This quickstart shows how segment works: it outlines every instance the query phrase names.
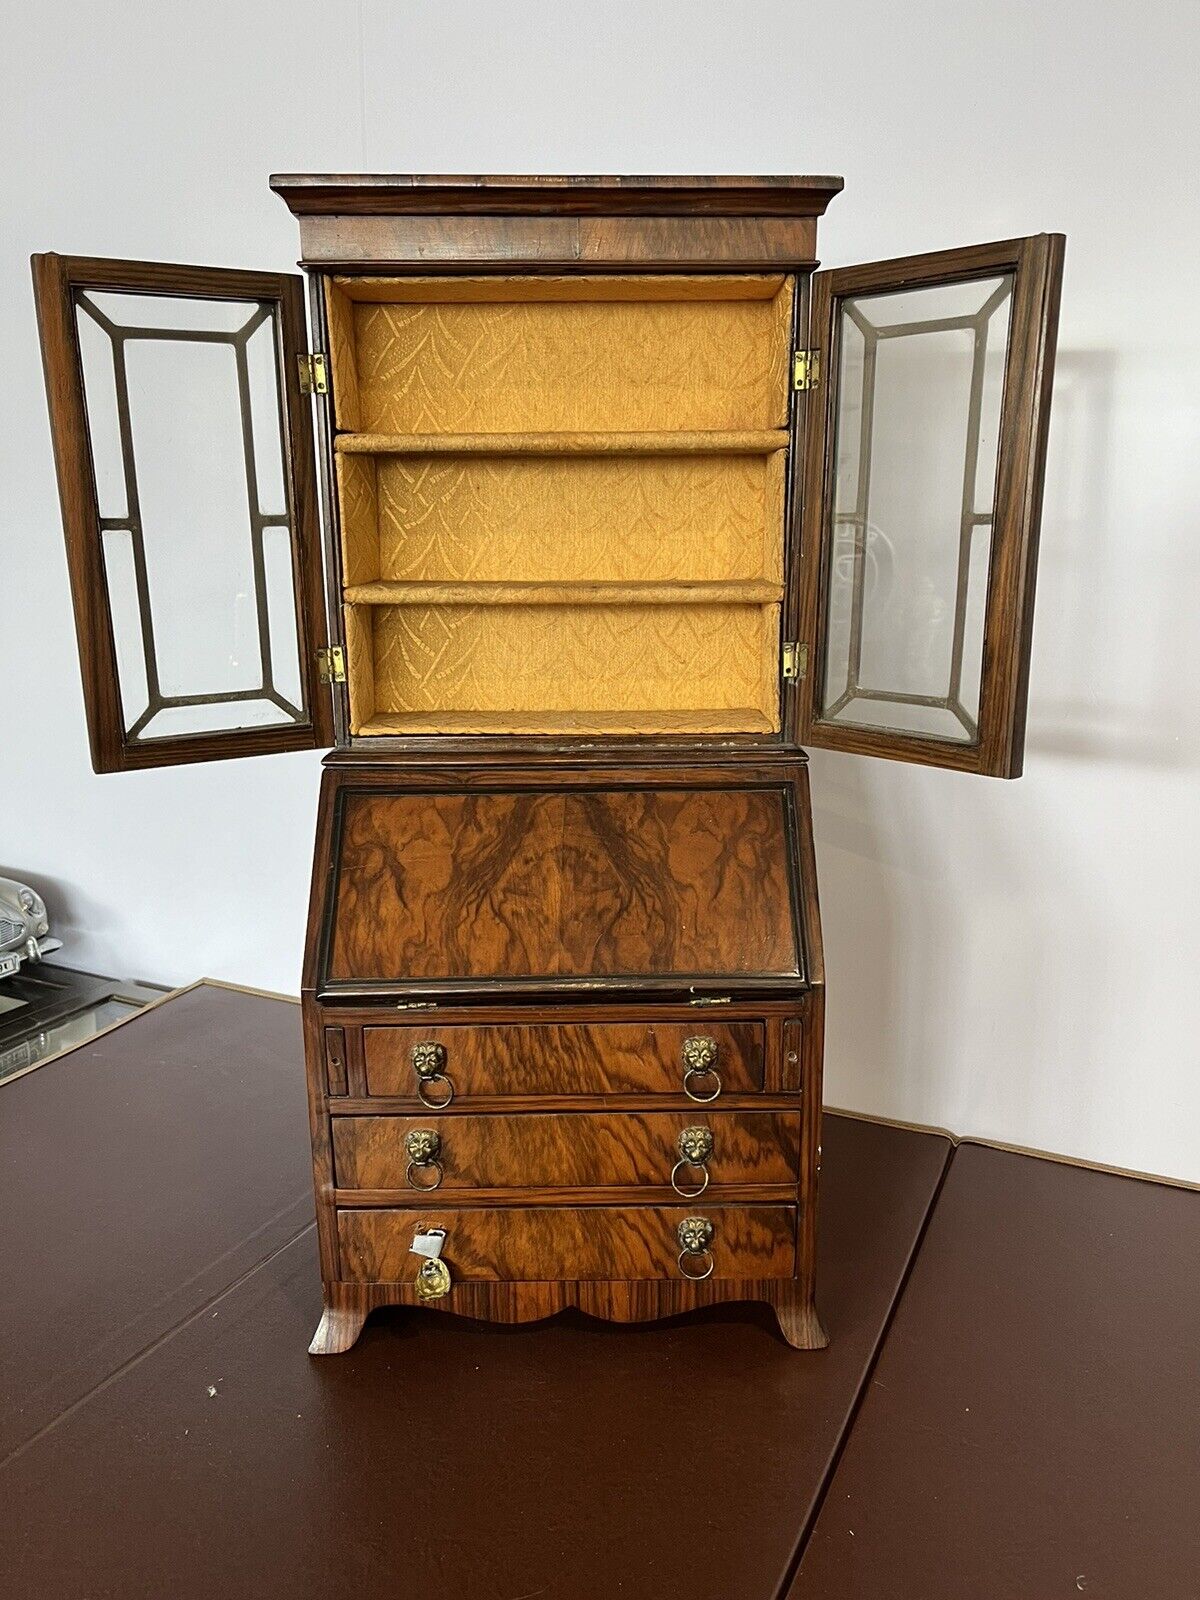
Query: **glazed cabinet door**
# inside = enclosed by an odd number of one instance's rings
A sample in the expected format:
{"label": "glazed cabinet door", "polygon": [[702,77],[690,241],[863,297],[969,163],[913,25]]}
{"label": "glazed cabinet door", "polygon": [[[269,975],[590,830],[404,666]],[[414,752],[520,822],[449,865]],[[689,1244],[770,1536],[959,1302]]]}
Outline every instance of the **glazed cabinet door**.
{"label": "glazed cabinet door", "polygon": [[331,745],[330,691],[320,685],[317,651],[325,636],[311,416],[301,394],[298,358],[307,348],[301,279],[296,276],[39,254],[32,264],[93,765],[101,772]]}
{"label": "glazed cabinet door", "polygon": [[802,743],[1010,778],[1021,772],[1042,486],[1064,245],[1061,235],[1041,236],[831,271],[814,277],[811,327],[819,377],[809,405],[802,533],[802,637],[810,647],[800,695],[799,737]]}

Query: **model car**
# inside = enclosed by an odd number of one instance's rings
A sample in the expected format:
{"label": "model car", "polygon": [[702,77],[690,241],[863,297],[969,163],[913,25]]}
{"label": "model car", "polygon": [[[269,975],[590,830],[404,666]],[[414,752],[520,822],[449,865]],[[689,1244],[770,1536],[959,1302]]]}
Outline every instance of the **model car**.
{"label": "model car", "polygon": [[37,961],[61,947],[61,940],[48,937],[49,927],[46,907],[41,897],[27,885],[12,879],[0,877],[0,981],[17,973],[24,961]]}

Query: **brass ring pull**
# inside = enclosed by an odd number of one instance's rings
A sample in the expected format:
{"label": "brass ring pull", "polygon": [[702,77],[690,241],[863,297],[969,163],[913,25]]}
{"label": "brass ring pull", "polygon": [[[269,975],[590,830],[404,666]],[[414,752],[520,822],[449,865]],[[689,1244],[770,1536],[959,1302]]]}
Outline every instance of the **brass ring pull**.
{"label": "brass ring pull", "polygon": [[[715,1265],[715,1259],[710,1247],[715,1228],[709,1219],[702,1217],[688,1217],[680,1222],[677,1229],[677,1239],[680,1246],[678,1265],[681,1275],[692,1281],[703,1281],[712,1275]],[[694,1261],[702,1262],[704,1268],[699,1271],[690,1270],[689,1263]]]}
{"label": "brass ring pull", "polygon": [[[430,1192],[440,1186],[444,1175],[442,1165],[436,1161],[424,1163],[409,1162],[406,1169],[405,1178],[408,1185],[413,1188],[421,1191]],[[415,1182],[413,1175],[416,1171],[435,1169],[436,1175],[432,1182]]]}
{"label": "brass ring pull", "polygon": [[[682,1056],[684,1068],[683,1087],[685,1094],[696,1103],[706,1103],[714,1100],[721,1094],[722,1084],[716,1066],[718,1047],[715,1040],[700,1036],[684,1038],[682,1049]],[[715,1086],[711,1093],[699,1093],[691,1086],[695,1080],[711,1079]]]}
{"label": "brass ring pull", "polygon": [[[449,1105],[454,1097],[453,1086],[448,1078],[440,1073],[419,1081],[417,1091],[418,1097],[425,1106],[431,1109],[442,1109]],[[445,1093],[443,1098],[439,1100],[431,1099],[427,1091],[427,1087],[439,1082],[445,1085]]]}
{"label": "brass ring pull", "polygon": [[[440,1186],[444,1175],[443,1167],[438,1159],[441,1143],[439,1134],[432,1130],[412,1130],[405,1135],[405,1150],[409,1157],[405,1179],[409,1186],[419,1190],[430,1191]],[[415,1182],[414,1173],[432,1171],[436,1174],[431,1182]]]}
{"label": "brass ring pull", "polygon": [[[418,1079],[417,1088],[418,1097],[429,1109],[441,1109],[449,1105],[454,1097],[454,1087],[444,1071],[446,1059],[446,1051],[443,1045],[434,1041],[423,1041],[412,1045],[411,1062]],[[430,1098],[429,1089],[437,1083],[445,1085],[445,1091],[441,1098]]]}
{"label": "brass ring pull", "polygon": [[689,1188],[682,1187],[677,1179],[681,1169],[694,1165],[681,1158],[673,1167],[670,1179],[671,1185],[677,1194],[685,1198],[695,1198],[702,1194],[708,1186],[709,1180],[709,1173],[707,1167],[701,1165],[699,1169],[702,1176],[698,1186]]}
{"label": "brass ring pull", "polygon": [[[678,1258],[678,1264],[681,1275],[691,1281],[703,1281],[712,1275],[715,1264],[711,1251],[707,1249],[700,1252],[681,1251]],[[690,1271],[684,1263],[691,1259],[703,1259],[706,1264],[703,1270],[696,1272]]]}
{"label": "brass ring pull", "polygon": [[[691,1126],[682,1130],[677,1141],[677,1147],[680,1158],[673,1167],[670,1178],[671,1185],[677,1193],[686,1198],[698,1197],[708,1186],[710,1179],[707,1163],[713,1152],[713,1134],[707,1126]],[[679,1183],[679,1175],[683,1169],[697,1169],[702,1177],[699,1185],[685,1188]]]}

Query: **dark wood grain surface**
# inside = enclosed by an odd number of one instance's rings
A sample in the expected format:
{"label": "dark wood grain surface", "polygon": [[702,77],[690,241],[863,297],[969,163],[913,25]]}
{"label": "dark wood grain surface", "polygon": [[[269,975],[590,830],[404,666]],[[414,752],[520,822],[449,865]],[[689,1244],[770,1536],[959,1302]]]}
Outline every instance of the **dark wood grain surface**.
{"label": "dark wood grain surface", "polygon": [[566,272],[637,267],[683,270],[801,268],[815,263],[816,225],[812,217],[566,215],[543,217],[503,215],[300,215],[301,259],[308,268],[329,271],[377,270],[426,272],[434,265],[439,272],[476,271],[489,265],[515,270]]}
{"label": "dark wood grain surface", "polygon": [[448,1231],[442,1255],[457,1282],[515,1282],[660,1279],[686,1279],[678,1264],[677,1224],[696,1213],[713,1222],[713,1278],[761,1279],[791,1277],[795,1266],[795,1206],[771,1205],[733,1207],[680,1201],[676,1206],[493,1208],[440,1210],[433,1195],[421,1209],[338,1210],[338,1222],[343,1282],[412,1283],[422,1259],[410,1252],[415,1232],[440,1227]]}
{"label": "dark wood grain surface", "polygon": [[[444,1171],[440,1189],[550,1185],[577,1187],[668,1184],[679,1157],[678,1140],[685,1128],[705,1127],[712,1136],[712,1152],[706,1163],[710,1184],[796,1184],[799,1149],[800,1113],[705,1113],[698,1107],[689,1112],[642,1114],[536,1114],[334,1118],[332,1126],[336,1181],[342,1189],[407,1189],[431,1182],[434,1174],[418,1171],[406,1178],[410,1158],[403,1144],[408,1132],[426,1130],[436,1133],[441,1144],[436,1157]],[[684,1187],[695,1187],[704,1180],[698,1169],[684,1169],[678,1179]]]}
{"label": "dark wood grain surface", "polygon": [[1044,1596],[1094,1596],[1109,1600],[1194,1600],[1200,1593],[1200,1373],[1196,1334],[1200,1324],[1200,1193],[975,1146],[957,1150],[910,1282],[790,1593],[792,1600],[833,1600],[890,1595],[935,1600],[1028,1600]]}
{"label": "dark wood grain surface", "polygon": [[4,1334],[0,1341],[0,1457],[47,1425],[309,1224],[312,1216],[312,1184],[306,1125],[299,1005],[204,984],[180,993],[102,1037],[0,1088],[0,1159],[4,1196],[0,1211],[0,1277],[4,1284]]}
{"label": "dark wood grain surface", "polygon": [[[369,1094],[415,1098],[418,1081],[412,1063],[413,1045],[423,1041],[441,1043],[446,1055],[444,1070],[459,1103],[476,1096],[553,1096],[680,1092],[684,1076],[683,1042],[697,1036],[715,1044],[722,1093],[755,1092],[763,1085],[765,1027],[755,1022],[717,1023],[698,1013],[686,1022],[649,1021],[523,1024],[491,1022],[483,1026],[427,1024],[366,1027],[363,1033],[366,1088]],[[704,1081],[699,1087],[708,1094],[714,1086]]]}
{"label": "dark wood grain surface", "polygon": [[269,184],[295,214],[386,215],[455,213],[477,215],[527,214],[536,216],[599,213],[610,215],[761,215],[808,216],[820,214],[844,185],[842,177],[823,175],[556,175],[312,174],[272,174]]}
{"label": "dark wood grain surface", "polygon": [[783,790],[722,788],[460,794],[350,793],[345,799],[329,976],[331,981],[682,974],[799,976],[800,962],[793,922]]}

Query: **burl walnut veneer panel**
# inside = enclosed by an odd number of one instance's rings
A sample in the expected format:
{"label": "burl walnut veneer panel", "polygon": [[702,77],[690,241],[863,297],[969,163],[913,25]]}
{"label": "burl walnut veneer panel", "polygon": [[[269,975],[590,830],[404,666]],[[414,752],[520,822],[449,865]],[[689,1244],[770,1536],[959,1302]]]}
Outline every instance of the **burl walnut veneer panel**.
{"label": "burl walnut veneer panel", "polygon": [[[698,1107],[689,1112],[543,1115],[537,1113],[437,1116],[337,1117],[331,1120],[336,1179],[341,1188],[405,1190],[409,1160],[403,1141],[410,1130],[431,1130],[441,1137],[437,1159],[444,1171],[439,1190],[523,1186],[598,1187],[666,1185],[679,1158],[677,1141],[683,1129],[702,1124],[713,1133],[713,1152],[706,1162],[710,1187],[724,1183],[794,1185],[798,1178],[800,1112],[704,1112]],[[698,1168],[683,1170],[679,1180],[686,1189],[703,1182]],[[410,1186],[416,1190],[430,1179],[417,1171]]]}
{"label": "burl walnut veneer panel", "polygon": [[[695,1210],[694,1203],[671,1206],[439,1209],[434,1197],[421,1209],[339,1210],[338,1230],[343,1276],[346,1281],[412,1283],[421,1260],[410,1251],[415,1231],[440,1227],[448,1230],[442,1256],[458,1282],[635,1281],[643,1279],[687,1281],[678,1266],[677,1225]],[[790,1278],[795,1270],[796,1207],[783,1205],[727,1206],[709,1204],[702,1211],[715,1227],[711,1247],[714,1280]]]}
{"label": "burl walnut veneer panel", "polygon": [[349,792],[344,799],[328,980],[333,983],[411,980],[695,975],[801,977],[789,879],[790,850],[781,789],[663,789],[445,794]]}
{"label": "burl walnut veneer panel", "polygon": [[417,1079],[412,1064],[412,1047],[418,1040],[440,1043],[446,1051],[445,1069],[461,1101],[474,1096],[585,1095],[680,1092],[683,1077],[682,1044],[686,1037],[700,1033],[714,1042],[724,1093],[754,1092],[762,1088],[764,1067],[764,1028],[753,1022],[720,1023],[698,1012],[696,1021],[563,1024],[436,1025],[432,1020],[415,1026],[367,1027],[364,1031],[365,1072],[369,1094],[416,1098]]}

